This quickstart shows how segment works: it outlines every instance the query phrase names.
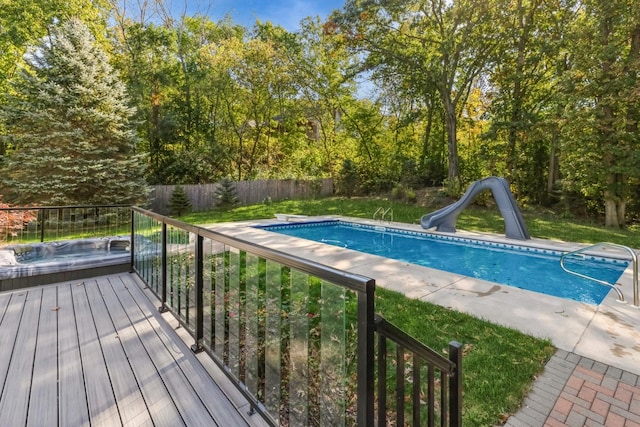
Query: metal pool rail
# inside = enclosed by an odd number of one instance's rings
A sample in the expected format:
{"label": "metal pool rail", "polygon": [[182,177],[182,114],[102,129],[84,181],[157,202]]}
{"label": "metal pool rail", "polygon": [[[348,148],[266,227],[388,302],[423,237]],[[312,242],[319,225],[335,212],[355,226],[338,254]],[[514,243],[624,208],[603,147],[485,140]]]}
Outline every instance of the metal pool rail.
{"label": "metal pool rail", "polygon": [[622,291],[614,284],[585,275],[582,274],[569,269],[565,265],[565,258],[570,256],[583,254],[586,252],[609,247],[619,249],[628,253],[631,257],[633,268],[633,283],[634,301],[633,305],[636,307],[640,307],[639,302],[638,277],[638,265],[637,254],[630,248],[622,245],[606,242],[602,242],[570,252],[563,254],[560,260],[560,264],[562,268],[566,272],[597,283],[610,287],[615,290],[618,295],[620,302],[626,302]]}

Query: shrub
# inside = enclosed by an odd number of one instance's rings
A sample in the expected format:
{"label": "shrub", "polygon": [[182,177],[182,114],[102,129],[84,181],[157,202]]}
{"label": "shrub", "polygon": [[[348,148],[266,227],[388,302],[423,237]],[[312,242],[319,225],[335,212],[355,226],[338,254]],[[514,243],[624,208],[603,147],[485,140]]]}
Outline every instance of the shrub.
{"label": "shrub", "polygon": [[[3,211],[0,211],[0,241],[4,241],[12,237],[16,236],[18,232],[22,231],[27,225],[37,219],[37,211],[23,210],[7,210]],[[9,209],[14,206],[2,202],[0,196],[0,209]]]}
{"label": "shrub", "polygon": [[357,168],[354,162],[349,159],[345,159],[342,164],[341,170],[340,170],[338,178],[338,184],[340,192],[345,192],[344,193],[349,199],[354,195],[356,188],[358,184],[358,173]]}

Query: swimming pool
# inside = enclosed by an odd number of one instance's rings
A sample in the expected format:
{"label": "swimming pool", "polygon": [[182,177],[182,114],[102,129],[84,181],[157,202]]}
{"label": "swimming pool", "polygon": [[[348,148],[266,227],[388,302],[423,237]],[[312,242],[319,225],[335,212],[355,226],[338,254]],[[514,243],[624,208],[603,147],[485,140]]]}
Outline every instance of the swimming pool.
{"label": "swimming pool", "polygon": [[[262,225],[257,228],[291,236],[315,241],[458,274],[559,297],[592,304],[600,304],[609,291],[609,287],[566,273],[560,266],[560,258],[564,252],[516,245],[397,229],[388,227],[367,225],[335,220],[290,224]],[[614,284],[620,277],[628,265],[628,261],[592,256],[567,258],[564,263],[574,271]]]}

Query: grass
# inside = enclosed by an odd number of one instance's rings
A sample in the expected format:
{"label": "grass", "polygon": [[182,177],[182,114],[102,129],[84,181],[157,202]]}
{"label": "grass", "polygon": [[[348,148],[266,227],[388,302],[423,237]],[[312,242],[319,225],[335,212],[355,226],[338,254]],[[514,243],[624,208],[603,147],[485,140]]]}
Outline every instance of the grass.
{"label": "grass", "polygon": [[[537,339],[514,330],[496,325],[480,319],[421,301],[408,299],[403,295],[380,288],[376,292],[376,311],[421,342],[444,353],[450,340],[457,340],[465,345],[464,368],[464,401],[463,424],[470,426],[498,425],[518,409],[536,377],[555,350],[550,341]],[[422,215],[435,209],[406,204],[382,198],[342,199],[338,197],[318,200],[293,200],[241,207],[226,211],[199,212],[183,216],[181,220],[197,224],[268,218],[273,218],[275,213],[318,215],[334,214],[354,217],[371,218],[378,207],[393,209],[394,221],[417,224]],[[532,237],[588,243],[606,241],[631,246],[637,245],[637,232],[626,230],[609,230],[596,224],[559,217],[549,212],[538,212],[531,210],[523,213]],[[497,209],[486,209],[470,207],[460,215],[457,225],[459,229],[504,233],[504,223]]]}
{"label": "grass", "polygon": [[[313,200],[292,200],[240,207],[226,211],[211,211],[191,213],[178,218],[186,222],[198,224],[268,218],[273,218],[275,213],[314,215],[340,215],[371,219],[377,208],[392,208],[394,221],[413,224],[419,224],[421,216],[434,210],[439,206],[427,207],[407,204],[385,198],[329,198]],[[624,229],[610,229],[593,222],[567,218],[550,211],[524,210],[523,215],[531,237],[582,243],[610,242],[637,248],[640,234],[636,228]],[[504,233],[504,222],[496,206],[488,209],[471,206],[460,214],[457,224],[457,229],[487,232]]]}
{"label": "grass", "polygon": [[473,317],[469,315],[417,300],[408,299],[404,295],[378,287],[376,291],[376,311],[409,334],[430,347],[444,353],[450,341],[455,340],[464,344],[463,373],[463,426],[485,426],[498,424],[517,409],[530,389],[533,378],[540,372],[545,363],[555,350],[549,341],[537,339],[514,330],[496,325]]}

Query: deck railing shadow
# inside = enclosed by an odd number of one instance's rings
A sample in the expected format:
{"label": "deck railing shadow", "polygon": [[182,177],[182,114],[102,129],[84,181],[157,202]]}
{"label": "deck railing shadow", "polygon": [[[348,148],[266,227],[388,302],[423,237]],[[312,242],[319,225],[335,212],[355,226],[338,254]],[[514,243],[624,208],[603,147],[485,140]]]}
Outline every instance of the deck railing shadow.
{"label": "deck railing shadow", "polygon": [[132,267],[159,299],[161,311],[170,310],[194,338],[193,352],[206,351],[231,379],[259,413],[272,425],[293,426],[355,425],[359,426],[414,425],[461,426],[462,400],[461,344],[451,342],[448,359],[433,351],[374,313],[374,279],[341,271],[282,252],[255,245],[215,231],[185,223],[138,208],[132,208]]}

